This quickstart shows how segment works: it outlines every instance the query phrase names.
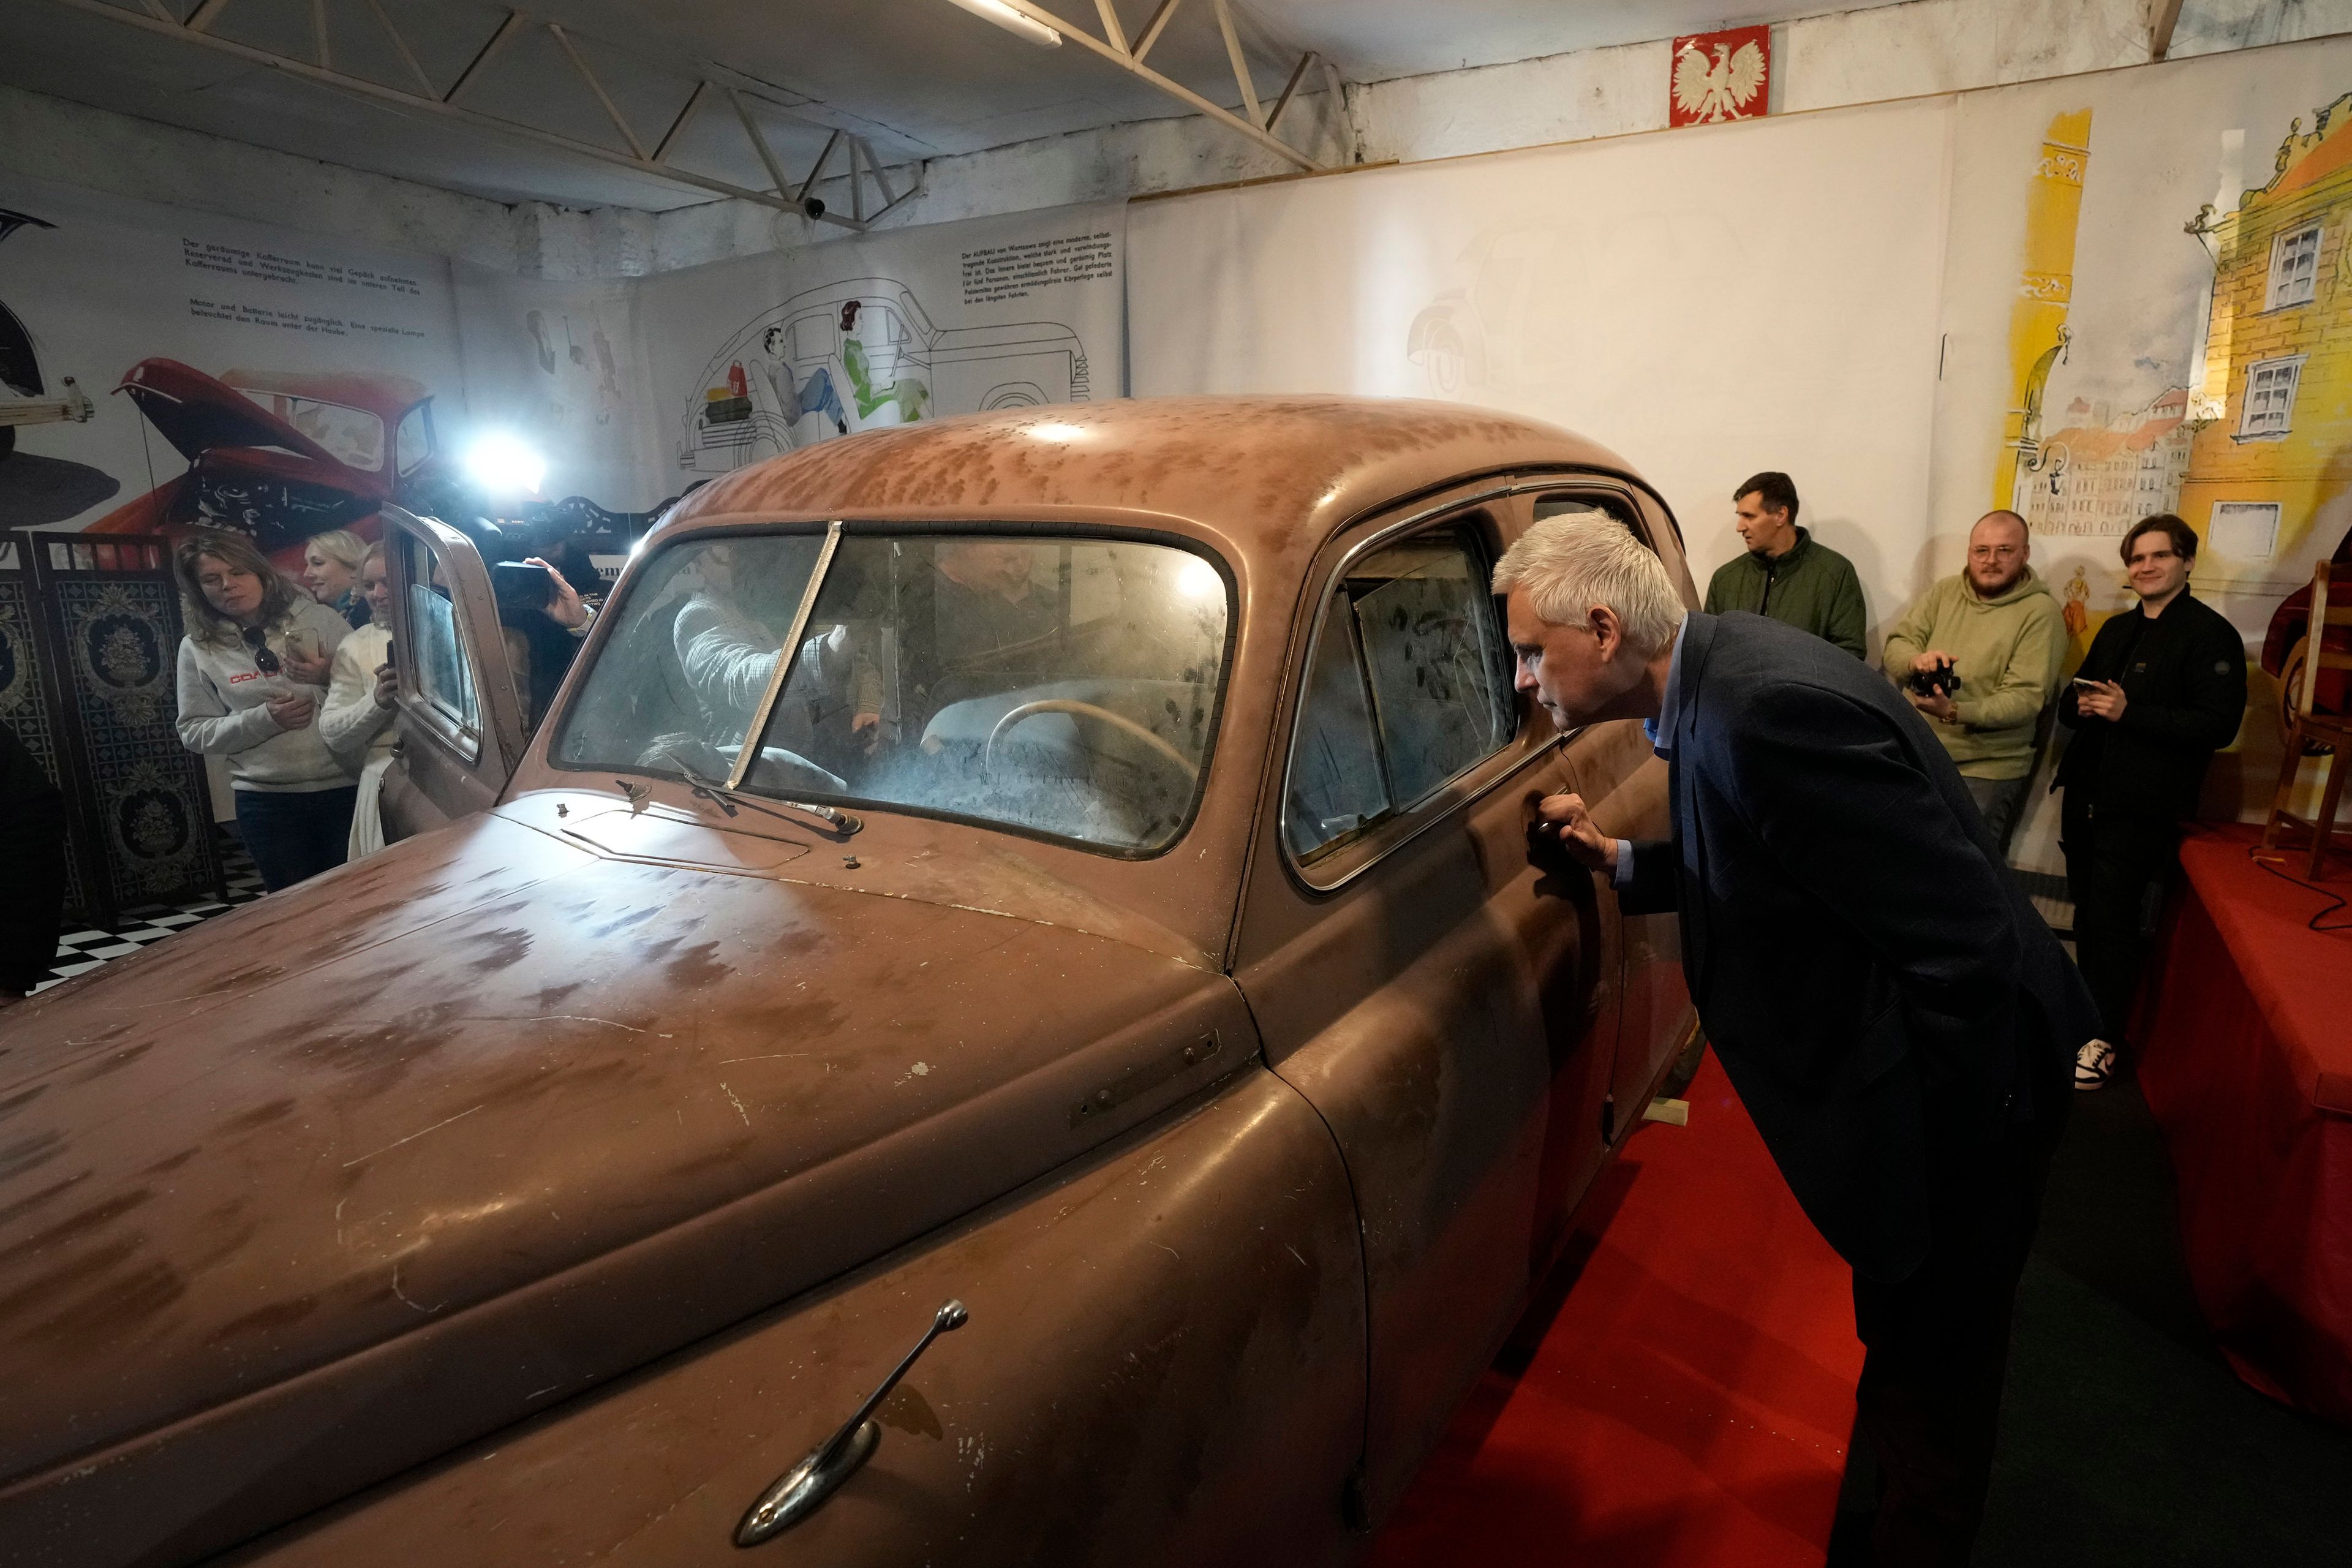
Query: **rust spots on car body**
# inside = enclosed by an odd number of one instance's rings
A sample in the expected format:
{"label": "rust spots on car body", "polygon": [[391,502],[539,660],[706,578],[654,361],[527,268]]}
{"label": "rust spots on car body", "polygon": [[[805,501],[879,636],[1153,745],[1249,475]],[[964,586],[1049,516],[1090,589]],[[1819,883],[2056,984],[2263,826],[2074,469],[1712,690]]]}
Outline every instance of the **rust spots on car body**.
{"label": "rust spots on car body", "polygon": [[518,962],[529,952],[533,936],[528,930],[509,928],[482,933],[468,945],[476,954],[467,961],[467,967],[478,973],[492,973],[506,968]]}
{"label": "rust spots on car body", "polygon": [[319,1309],[316,1297],[303,1296],[278,1302],[275,1302],[224,1322],[210,1336],[213,1343],[225,1343],[247,1335],[266,1333],[298,1323]]}
{"label": "rust spots on car body", "polygon": [[681,986],[690,988],[706,985],[733,972],[733,966],[719,961],[716,956],[722,947],[720,942],[711,940],[687,949],[667,960],[663,968],[667,977]]}
{"label": "rust spots on car body", "polygon": [[[26,1328],[21,1334],[25,1342],[63,1352],[108,1344],[162,1312],[186,1293],[186,1281],[173,1267],[160,1260],[152,1260],[115,1275],[87,1291],[67,1300],[61,1310]],[[8,1308],[0,1305],[0,1323],[9,1320]]]}
{"label": "rust spots on car body", "polygon": [[223,1122],[219,1130],[223,1133],[236,1133],[252,1131],[267,1126],[293,1113],[298,1102],[290,1098],[281,1097],[243,1111]]}
{"label": "rust spots on car body", "polygon": [[63,1132],[51,1130],[12,1140],[0,1140],[0,1182],[7,1182],[47,1163],[63,1151],[66,1141]]}
{"label": "rust spots on car body", "polygon": [[6,1227],[24,1215],[34,1214],[70,1192],[78,1185],[88,1180],[91,1173],[85,1170],[25,1194],[0,1206],[0,1227]]}
{"label": "rust spots on car body", "polygon": [[75,1081],[87,1082],[106,1077],[131,1066],[154,1048],[155,1041],[147,1041],[136,1046],[108,1053],[79,1075]]}

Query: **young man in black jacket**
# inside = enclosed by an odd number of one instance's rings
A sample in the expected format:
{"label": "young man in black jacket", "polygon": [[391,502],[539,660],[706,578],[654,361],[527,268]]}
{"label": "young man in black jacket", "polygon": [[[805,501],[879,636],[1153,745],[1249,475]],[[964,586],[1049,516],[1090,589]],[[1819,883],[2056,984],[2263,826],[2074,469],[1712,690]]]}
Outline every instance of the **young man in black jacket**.
{"label": "young man in black jacket", "polygon": [[2181,820],[2193,815],[2211,753],[2234,739],[2247,700],[2243,638],[2225,618],[2187,591],[2198,538],[2179,516],[2158,514],[2143,519],[2123,539],[2121,552],[2139,607],[2111,616],[2095,637],[2077,677],[2061,694],[2060,720],[2074,732],[2053,786],[2064,789],[2061,836],[2073,901],[2078,963],[2102,1014],[2101,1037],[2082,1046],[2074,1075],[2078,1090],[2101,1088],[2113,1075],[2144,961],[2155,901],[2174,861]]}

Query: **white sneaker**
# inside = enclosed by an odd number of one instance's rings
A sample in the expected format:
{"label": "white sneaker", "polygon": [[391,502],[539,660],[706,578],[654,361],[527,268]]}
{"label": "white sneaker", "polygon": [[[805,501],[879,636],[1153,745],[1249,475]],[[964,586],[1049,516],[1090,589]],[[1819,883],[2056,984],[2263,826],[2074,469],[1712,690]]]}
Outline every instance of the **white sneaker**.
{"label": "white sneaker", "polygon": [[2117,1053],[2114,1046],[2101,1039],[2095,1038],[2086,1042],[2077,1050],[2073,1083],[2077,1090],[2091,1091],[2105,1087],[2114,1076]]}

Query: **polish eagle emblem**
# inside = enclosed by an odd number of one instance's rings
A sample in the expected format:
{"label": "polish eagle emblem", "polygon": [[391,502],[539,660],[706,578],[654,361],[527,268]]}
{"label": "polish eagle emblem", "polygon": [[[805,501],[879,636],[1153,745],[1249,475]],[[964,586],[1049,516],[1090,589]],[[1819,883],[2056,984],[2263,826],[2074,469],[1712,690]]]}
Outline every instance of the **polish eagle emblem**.
{"label": "polish eagle emblem", "polygon": [[1736,49],[1724,41],[1713,42],[1711,61],[1706,48],[1696,40],[1685,44],[1676,58],[1672,83],[1675,107],[1684,122],[1707,122],[1743,117],[1766,79],[1766,62],[1762,52],[1752,40],[1740,43]]}

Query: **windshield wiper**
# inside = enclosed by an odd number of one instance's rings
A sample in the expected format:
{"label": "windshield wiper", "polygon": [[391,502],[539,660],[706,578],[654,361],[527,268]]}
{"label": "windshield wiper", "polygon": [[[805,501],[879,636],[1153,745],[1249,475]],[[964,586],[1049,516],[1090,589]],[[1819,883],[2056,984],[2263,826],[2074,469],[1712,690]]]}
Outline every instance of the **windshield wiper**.
{"label": "windshield wiper", "polygon": [[691,786],[691,795],[712,801],[730,818],[738,815],[739,805],[781,820],[793,820],[773,807],[780,806],[814,816],[845,837],[862,831],[862,819],[826,805],[774,797],[755,797],[739,791],[717,780],[707,778],[689,767],[672,752],[667,754],[667,761]]}

